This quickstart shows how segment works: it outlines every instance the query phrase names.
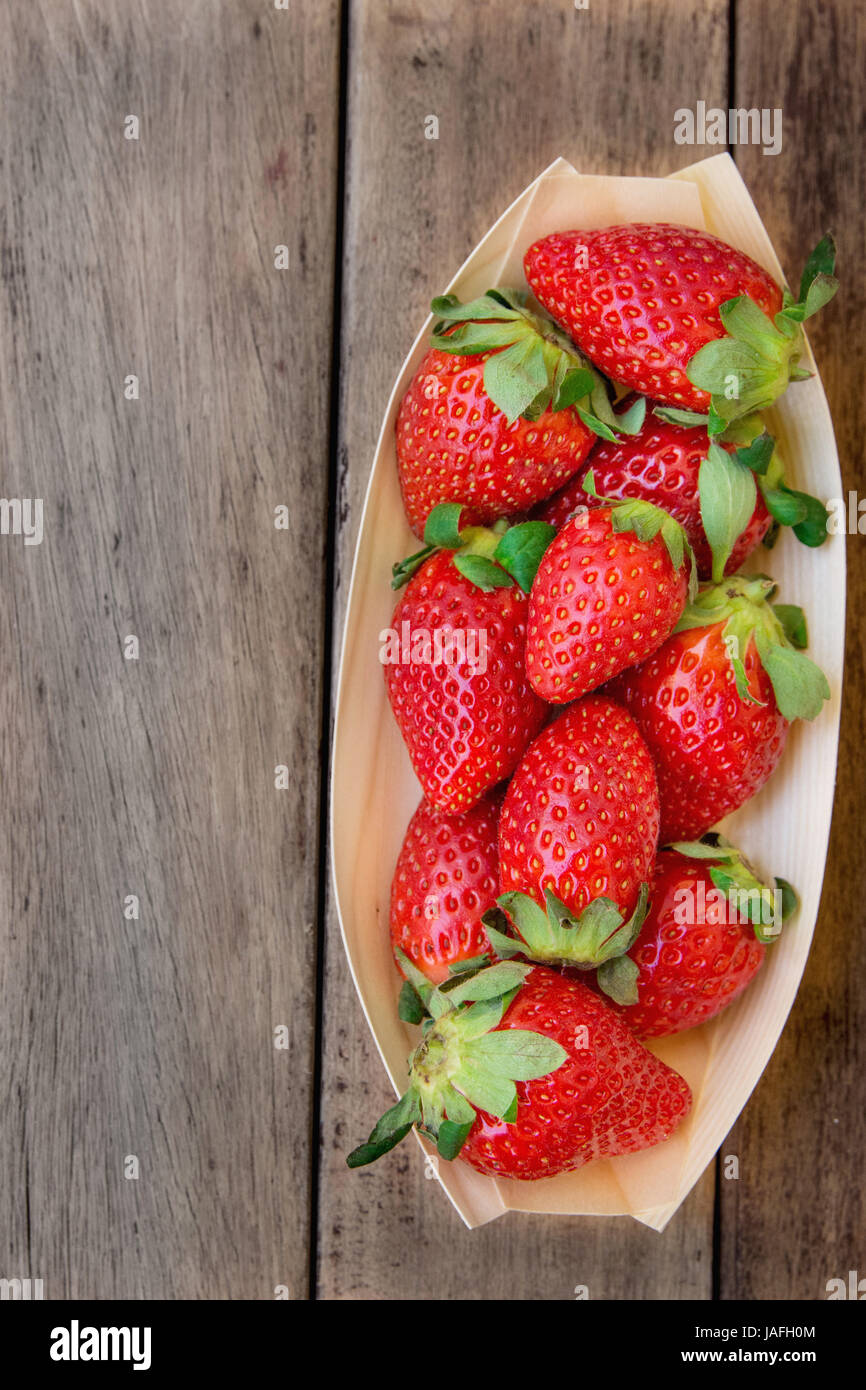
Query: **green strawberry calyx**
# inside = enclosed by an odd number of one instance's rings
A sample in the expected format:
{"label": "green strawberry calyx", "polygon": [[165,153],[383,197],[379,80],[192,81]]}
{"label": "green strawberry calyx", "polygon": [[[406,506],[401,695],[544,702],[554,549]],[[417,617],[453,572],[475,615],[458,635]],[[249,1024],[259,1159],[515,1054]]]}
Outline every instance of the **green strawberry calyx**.
{"label": "green strawberry calyx", "polygon": [[392,566],[391,587],[396,590],[402,587],[429,557],[441,550],[452,551],[455,568],[468,580],[484,592],[510,587],[515,582],[528,594],[543,553],[556,534],[555,528],[541,521],[530,521],[509,525],[506,520],[497,521],[492,527],[472,526],[460,528],[461,503],[441,503],[429,513],[424,532],[424,548]]}
{"label": "green strawberry calyx", "polygon": [[347,1158],[349,1168],[364,1166],[390,1150],[405,1137],[413,1126],[436,1144],[440,1158],[455,1159],[481,1111],[512,1124],[517,1117],[518,1099],[516,1083],[550,1075],[566,1061],[568,1054],[555,1040],[529,1030],[497,1028],[533,967],[510,960],[487,965],[485,956],[465,963],[437,988],[399,950],[396,955],[407,978],[401,997],[401,1017],[405,1017],[409,1000],[415,998],[415,1015],[406,1021],[423,1022],[425,1036],[409,1057],[409,1087],[403,1096],[377,1123],[366,1142],[357,1147]]}
{"label": "green strawberry calyx", "polygon": [[647,912],[648,884],[642,883],[635,908],[628,920],[612,900],[603,896],[594,899],[576,916],[549,888],[545,889],[546,911],[532,897],[517,891],[506,892],[497,899],[498,907],[485,914],[482,919],[492,948],[500,958],[507,959],[519,954],[531,960],[553,966],[569,966],[582,970],[597,970],[599,983],[607,979],[611,990],[616,987],[622,992],[634,987],[638,968],[625,956],[639,934]]}
{"label": "green strawberry calyx", "polygon": [[434,298],[430,308],[437,317],[430,342],[441,351],[461,355],[491,353],[484,364],[484,387],[488,396],[512,424],[519,416],[534,422],[548,408],[556,412],[573,406],[583,423],[598,436],[612,441],[620,434],[636,434],[643,424],[647,402],[639,397],[624,414],[613,414],[607,381],[548,317],[527,308],[528,295],[518,290],[497,288],[464,305],[454,294]]}
{"label": "green strawberry calyx", "polygon": [[833,298],[839,286],[833,272],[835,265],[835,245],[831,236],[825,236],[810,256],[802,276],[798,300],[785,288],[782,308],[771,320],[749,296],[741,295],[723,302],[718,310],[726,335],[702,346],[690,360],[685,374],[693,385],[710,394],[709,430],[711,435],[721,434],[732,420],[769,406],[785,392],[790,382],[807,379],[811,374],[798,366],[805,344],[801,324]]}
{"label": "green strawberry calyx", "polygon": [[750,689],[745,668],[745,657],[750,642],[754,642],[758,658],[771,683],[779,712],[789,721],[799,718],[815,719],[831,694],[825,674],[803,653],[808,641],[805,617],[800,607],[769,602],[777,590],[774,581],[766,576],[736,575],[717,583],[702,586],[697,596],[686,608],[674,632],[722,625],[722,638],[734,676],[738,695],[747,703],[762,704]]}
{"label": "green strawberry calyx", "polygon": [[[713,556],[713,579],[720,582],[735,543],[751,519],[759,491],[774,522],[763,543],[772,549],[780,526],[790,526],[799,541],[813,549],[827,540],[828,511],[824,503],[806,493],[791,488],[785,481],[782,458],[773,438],[765,428],[760,414],[753,413],[731,423],[723,433],[708,441],[708,450],[699,473],[699,497],[702,522]],[[688,428],[697,426],[709,431],[709,417],[693,412],[657,406],[653,413],[668,423]]]}
{"label": "green strawberry calyx", "polygon": [[764,945],[773,944],[779,937],[782,926],[798,908],[799,902],[796,892],[786,880],[776,877],[771,885],[761,880],[742,852],[718,833],[709,833],[698,842],[675,842],[668,847],[687,857],[708,862],[708,874],[714,886],[727,896],[729,903],[741,920],[752,923],[756,939]]}
{"label": "green strawberry calyx", "polygon": [[772,534],[763,542],[769,549],[773,546],[779,526],[789,526],[799,541],[812,549],[827,541],[829,512],[823,502],[808,494],[792,488],[786,483],[782,458],[773,438],[767,431],[762,429],[748,444],[734,449],[732,453],[726,453],[727,467],[746,467],[754,476],[757,487],[773,520]]}
{"label": "green strawberry calyx", "polygon": [[611,498],[600,496],[596,489],[593,471],[589,469],[581,484],[584,491],[610,509],[612,529],[618,533],[632,531],[639,540],[649,543],[659,536],[663,542],[676,572],[687,562],[689,566],[689,598],[697,595],[698,585],[697,564],[688,536],[679,522],[664,509],[644,499],[636,498]]}
{"label": "green strawberry calyx", "polygon": [[[763,421],[761,415],[756,412],[728,422],[724,430],[713,437],[721,444],[748,445],[763,430]],[[701,428],[709,433],[710,418],[709,414],[656,403],[653,407],[653,414],[659,419],[682,428]]]}

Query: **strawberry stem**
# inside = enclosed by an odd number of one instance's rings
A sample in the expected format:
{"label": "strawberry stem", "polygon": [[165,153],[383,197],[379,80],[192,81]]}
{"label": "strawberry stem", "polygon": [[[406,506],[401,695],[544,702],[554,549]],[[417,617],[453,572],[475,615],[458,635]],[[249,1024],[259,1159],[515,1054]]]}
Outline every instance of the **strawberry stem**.
{"label": "strawberry stem", "polygon": [[484,391],[511,423],[520,417],[534,421],[548,408],[554,412],[573,407],[590,430],[608,440],[615,440],[619,433],[636,433],[643,421],[644,403],[617,417],[612,410],[610,386],[605,377],[586,359],[551,319],[527,308],[527,294],[517,290],[498,288],[465,305],[454,294],[434,298],[430,307],[437,318],[430,341],[437,350],[462,355],[489,353],[484,366]]}
{"label": "strawberry stem", "polygon": [[799,906],[797,895],[785,879],[774,879],[772,886],[760,879],[742,852],[718,833],[710,833],[697,842],[675,842],[668,847],[687,857],[707,861],[710,878],[715,887],[726,894],[740,918],[751,922],[757,940],[768,946],[778,940],[783,924]]}
{"label": "strawberry stem", "polygon": [[[637,937],[647,912],[648,886],[644,882],[641,886],[635,910],[627,922],[613,900],[603,896],[593,899],[577,917],[557,898],[550,888],[545,889],[545,910],[528,895],[515,891],[506,892],[496,900],[500,911],[493,909],[482,918],[492,947],[503,958],[519,953],[532,960],[551,965],[569,965],[582,970],[594,969],[611,959],[624,955]],[[516,935],[507,931],[510,922]]]}
{"label": "strawberry stem", "polygon": [[540,1078],[557,1070],[567,1058],[566,1050],[545,1035],[515,1028],[497,1031],[507,1010],[532,967],[509,960],[473,972],[461,971],[436,988],[421,984],[429,1016],[426,1034],[409,1059],[410,1086],[402,1098],[377,1123],[366,1142],[348,1154],[347,1163],[352,1169],[373,1162],[400,1142],[414,1125],[436,1143],[440,1157],[450,1160],[456,1157],[473,1126],[479,1110],[512,1124],[518,1115],[516,1081]]}
{"label": "strawberry stem", "polygon": [[556,534],[554,527],[539,521],[524,522],[510,526],[503,518],[490,527],[469,526],[459,530],[459,519],[463,504],[443,503],[432,510],[425,526],[424,548],[392,566],[391,587],[396,590],[403,586],[432,555],[441,550],[453,551],[455,569],[484,592],[511,586],[515,582],[528,593],[543,554]]}
{"label": "strawberry stem", "polygon": [[828,235],[818,244],[809,259],[801,280],[799,300],[785,290],[782,309],[771,320],[748,295],[741,295],[723,302],[718,310],[726,335],[704,345],[692,358],[685,373],[692,384],[710,394],[709,433],[714,436],[723,433],[732,421],[769,406],[785,392],[790,382],[807,379],[810,374],[798,365],[806,344],[800,325],[834,297],[839,285],[832,273],[835,263],[835,245]]}
{"label": "strawberry stem", "polygon": [[815,719],[831,694],[825,674],[799,649],[806,644],[805,619],[801,610],[790,605],[779,605],[779,612],[769,601],[775,591],[775,582],[767,577],[738,575],[702,587],[697,597],[688,605],[678,623],[675,632],[721,624],[723,640],[735,679],[737,694],[747,703],[760,703],[749,688],[744,660],[750,643],[754,643],[758,658],[771,682],[779,711],[788,721],[798,718]]}

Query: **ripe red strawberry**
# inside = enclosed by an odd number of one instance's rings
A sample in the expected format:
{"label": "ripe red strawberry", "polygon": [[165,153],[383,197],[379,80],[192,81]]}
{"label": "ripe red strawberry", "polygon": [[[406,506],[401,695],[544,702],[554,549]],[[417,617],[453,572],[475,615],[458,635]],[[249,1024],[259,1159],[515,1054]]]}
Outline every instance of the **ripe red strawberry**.
{"label": "ripe red strawberry", "polygon": [[[650,655],[671,634],[685,607],[694,566],[689,545],[680,524],[651,502],[627,500],[579,514],[567,521],[542,557],[530,593],[526,651],[527,673],[534,691],[550,703],[563,704],[578,698]],[[595,491],[592,474],[587,476],[590,490]]]}
{"label": "ripe red strawberry", "polygon": [[[643,427],[637,434],[610,441],[599,440],[588,459],[597,492],[607,498],[646,500],[665,510],[683,527],[696,559],[699,577],[707,580],[712,574],[712,552],[701,521],[699,472],[711,444],[705,425],[681,426],[648,409]],[[577,473],[557,494],[538,506],[532,515],[560,529],[576,511],[599,506],[599,501],[583,488],[583,474]],[[758,490],[752,515],[735,543],[724,572],[733,574],[769,531],[772,520],[762,493]]]}
{"label": "ripe red strawberry", "polygon": [[524,511],[556,489],[579,468],[596,438],[574,410],[547,411],[536,421],[520,417],[510,422],[484,389],[483,371],[489,355],[453,356],[434,348],[426,354],[401,403],[396,423],[398,468],[406,516],[415,535],[421,535],[429,512],[439,503],[460,499],[469,507],[471,520],[483,522]]}
{"label": "ripe red strawberry", "polygon": [[434,511],[425,530],[426,548],[395,569],[395,587],[412,576],[395,610],[391,628],[380,635],[382,659],[390,702],[426,798],[441,810],[468,811],[491,788],[510,774],[546,717],[546,706],[529,687],[525,671],[527,592],[538,559],[553,532],[541,523],[527,522],[504,531],[472,528],[457,532],[460,505],[444,505]]}
{"label": "ripe red strawberry", "polygon": [[741,994],[761,967],[767,945],[777,940],[782,921],[797,903],[792,889],[780,879],[773,889],[759,881],[741,854],[720,837],[707,837],[709,843],[685,843],[658,853],[648,915],[627,955],[600,968],[598,984],[622,1006],[623,1021],[641,1038],[660,1037],[694,1027],[715,1016]]}
{"label": "ripe red strawberry", "polygon": [[585,986],[546,968],[502,962],[467,978],[459,976],[437,991],[420,975],[419,992],[432,1017],[425,1037],[410,1059],[410,1087],[401,1100],[381,1119],[368,1140],[348,1157],[352,1168],[371,1162],[399,1142],[414,1124],[436,1144],[441,1158],[461,1157],[481,1173],[529,1181],[576,1170],[593,1159],[636,1152],[667,1140],[689,1111],[692,1095],[685,1080],[643,1048],[610,1006]]}
{"label": "ripe red strawberry", "polygon": [[453,965],[491,951],[481,916],[494,907],[498,889],[498,824],[502,793],[491,793],[466,813],[448,814],[422,800],[410,821],[396,865],[391,891],[390,924],[392,946],[405,954],[416,968],[435,984],[443,983]]}
{"label": "ripe red strawberry", "polygon": [[635,724],[623,708],[603,695],[590,695],[564,710],[530,745],[510,781],[499,820],[500,881],[504,892],[517,891],[545,906],[545,889],[550,889],[573,917],[578,917],[593,899],[605,897],[626,917],[635,910],[642,885],[649,880],[655,858],[659,812],[658,794],[652,761]]}
{"label": "ripe red strawberry", "polygon": [[[581,465],[599,431],[611,438],[614,421],[604,383],[551,322],[524,309],[524,296],[510,290],[495,290],[465,306],[451,295],[433,300],[433,310],[440,316],[432,338],[433,346],[421,363],[399,407],[396,425],[397,462],[405,510],[412,530],[420,537],[430,511],[442,502],[461,502],[466,508],[465,521],[486,522],[524,511],[559,488]],[[634,427],[629,417],[620,417],[619,430]]]}
{"label": "ripe red strawberry", "polygon": [[656,767],[661,805],[661,842],[696,839],[757,792],[779,763],[791,719],[816,717],[830,692],[825,676],[799,649],[806,645],[805,621],[799,608],[767,602],[776,589],[771,579],[734,576],[721,584],[708,586],[686,611],[676,633],[644,664],[626,672],[611,684],[610,693],[628,707],[646,741]]}
{"label": "ripe red strawberry", "polygon": [[770,275],[748,256],[707,233],[680,226],[636,223],[591,231],[565,231],[542,238],[527,250],[524,263],[527,280],[539,301],[594,363],[611,378],[669,405],[707,412],[711,405],[721,420],[731,420],[772,403],[792,381],[805,375],[796,365],[804,345],[798,324],[830,298],[837,287],[831,275],[835,251],[828,237],[814,252],[805,270],[798,302],[778,287]]}
{"label": "ripe red strawberry", "polygon": [[[598,442],[589,459],[596,490],[609,498],[641,498],[665,509],[682,525],[694,551],[700,577],[720,580],[725,573],[734,573],[762,538],[770,546],[780,525],[790,526],[800,542],[814,548],[827,541],[828,511],[821,501],[786,485],[781,457],[757,414],[729,426],[719,441],[709,439],[706,417],[657,405],[647,413],[643,426],[631,437]],[[574,513],[599,504],[597,499],[583,487],[583,477],[578,473],[559,492],[535,509],[533,515],[559,528]],[[633,410],[633,397],[625,405]]]}

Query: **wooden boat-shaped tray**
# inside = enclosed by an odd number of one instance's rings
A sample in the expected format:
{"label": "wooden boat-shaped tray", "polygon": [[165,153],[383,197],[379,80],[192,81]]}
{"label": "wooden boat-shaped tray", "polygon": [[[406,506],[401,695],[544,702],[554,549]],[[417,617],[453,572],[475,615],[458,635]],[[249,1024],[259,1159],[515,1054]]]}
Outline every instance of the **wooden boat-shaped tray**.
{"label": "wooden boat-shaped tray", "polygon": [[[468,1226],[480,1225],[510,1209],[565,1214],[624,1214],[661,1231],[714,1156],[768,1063],[795,997],[809,950],[820,899],[834,795],[844,638],[845,576],[844,536],[831,536],[820,550],[809,550],[784,533],[771,553],[759,549],[748,569],[769,572],[778,581],[781,601],[800,604],[810,620],[810,655],[828,675],[832,698],[814,724],[793,726],[782,764],[762,792],[724,825],[761,871],[790,879],[800,894],[800,908],[770,952],[758,978],[731,1008],[703,1027],[652,1044],[652,1050],[687,1078],[695,1103],[688,1120],[667,1143],[639,1154],[589,1164],[576,1173],[531,1183],[485,1178],[460,1161],[438,1164],[440,1182]],[[427,320],[396,379],[383,422],[366,497],[354,563],[343,643],[332,762],[331,839],[336,898],[345,947],[362,1006],[395,1090],[404,1090],[411,1031],[397,1018],[399,979],[392,960],[388,928],[390,882],[403,834],[421,794],[389,706],[379,660],[379,632],[389,626],[395,599],[389,585],[391,563],[414,547],[404,518],[395,463],[394,421],[400,399],[426,349],[431,320]],[[751,255],[781,282],[785,277],[754,205],[730,157],[720,154],[664,179],[585,177],[559,159],[529,186],[492,227],[448,286],[430,285],[431,295],[449,290],[467,301],[495,285],[523,286],[522,253],[540,235],[574,227],[586,229],[630,221],[666,221],[707,229]],[[767,418],[783,453],[790,482],[826,499],[843,495],[832,425],[818,373],[790,389]]]}

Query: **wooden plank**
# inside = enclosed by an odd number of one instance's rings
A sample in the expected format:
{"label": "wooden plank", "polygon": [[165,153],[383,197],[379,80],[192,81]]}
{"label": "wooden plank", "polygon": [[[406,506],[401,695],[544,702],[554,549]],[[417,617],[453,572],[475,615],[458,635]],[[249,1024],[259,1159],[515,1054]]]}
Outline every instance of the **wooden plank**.
{"label": "wooden plank", "polygon": [[[364,0],[352,7],[349,54],[348,156],[339,504],[340,527],[335,630],[339,635],[364,487],[390,385],[434,295],[511,199],[558,154],[586,172],[662,174],[693,160],[694,151],[673,143],[674,111],[698,94],[724,105],[727,67],[727,4],[697,6],[687,26],[677,0],[637,0],[583,10],[527,0],[518,4]],[[713,1174],[709,1171],[662,1238],[629,1220],[533,1218],[512,1214],[469,1234],[410,1148],[357,1175],[345,1170],[344,1155],[392,1099],[352,988],[332,910],[327,953],[319,1292],[326,1299],[573,1298],[576,1285],[587,1284],[592,1298],[708,1298],[712,1287]],[[439,119],[439,140],[425,140],[424,122],[432,114]]]}
{"label": "wooden plank", "polygon": [[[862,637],[857,616],[866,600],[866,540],[857,534],[848,540],[850,622],[836,805],[821,911],[803,986],[770,1066],[724,1150],[739,1157],[739,1179],[722,1183],[721,1295],[725,1298],[821,1299],[827,1297],[827,1281],[863,1267],[866,1202],[862,1178],[866,1126],[866,978],[857,963],[856,932],[866,894],[866,826],[862,815],[862,704],[864,693]],[[825,229],[836,234],[843,288],[838,298],[808,329],[834,416],[845,488],[866,493],[861,452],[866,420],[860,365],[866,352],[866,288],[863,271],[866,249],[862,211],[866,197],[866,169],[857,137],[866,119],[863,66],[866,49],[866,14],[857,0],[788,5],[779,0],[736,0],[735,105],[783,110],[783,147],[780,155],[765,158],[755,147],[742,147],[737,159],[790,276],[799,276],[803,258]]]}
{"label": "wooden plank", "polygon": [[[276,1284],[303,1298],[308,1284],[319,737],[331,299],[334,246],[338,6],[330,1],[281,13],[257,0],[78,1],[74,6],[13,4],[0,11],[0,191],[0,422],[5,496],[44,498],[44,543],[0,537],[2,864],[0,879],[0,1044],[6,1073],[0,1151],[0,1275],[42,1277],[47,1298],[273,1298]],[[275,790],[274,766],[291,767],[291,791]],[[289,531],[274,529],[277,505],[291,505]],[[124,920],[124,898],[139,895],[140,920]],[[123,398],[127,374],[140,377],[140,400]],[[289,245],[289,270],[275,269],[274,246]],[[140,139],[123,138],[127,115],[140,116]],[[139,660],[122,655],[128,633],[140,640]],[[274,1027],[287,1026],[289,1049],[275,1050]],[[141,1165],[137,1181],[124,1176],[129,1154]]]}

